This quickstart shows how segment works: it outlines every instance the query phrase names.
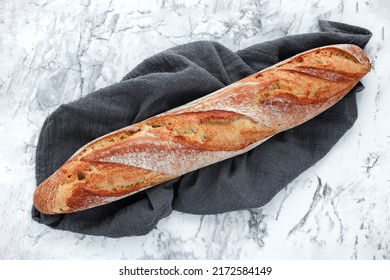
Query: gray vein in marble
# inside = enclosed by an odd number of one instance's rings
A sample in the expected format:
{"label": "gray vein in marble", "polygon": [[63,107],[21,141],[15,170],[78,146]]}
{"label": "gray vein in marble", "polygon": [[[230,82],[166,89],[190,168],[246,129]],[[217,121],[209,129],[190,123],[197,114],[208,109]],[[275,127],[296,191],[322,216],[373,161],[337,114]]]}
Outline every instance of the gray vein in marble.
{"label": "gray vein in marble", "polygon": [[262,247],[264,246],[264,242],[263,238],[267,235],[267,227],[266,223],[263,222],[265,216],[262,212],[262,209],[251,209],[250,211],[249,209],[250,217],[249,224],[250,236],[258,246],[258,247]]}
{"label": "gray vein in marble", "polygon": [[296,231],[301,230],[303,226],[307,223],[309,215],[311,214],[317,205],[317,204],[321,202],[322,200],[330,191],[329,187],[325,184],[323,185],[320,178],[317,175],[318,182],[316,190],[313,196],[311,204],[309,208],[305,214],[296,225],[294,225],[292,229],[289,231],[288,236],[293,235]]}

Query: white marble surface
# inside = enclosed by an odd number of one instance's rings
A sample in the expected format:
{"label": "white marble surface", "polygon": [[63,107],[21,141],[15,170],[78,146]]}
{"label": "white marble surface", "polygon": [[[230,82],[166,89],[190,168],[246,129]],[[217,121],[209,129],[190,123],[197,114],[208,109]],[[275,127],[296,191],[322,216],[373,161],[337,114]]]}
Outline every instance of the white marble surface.
{"label": "white marble surface", "polygon": [[[390,5],[388,0],[314,0],[310,1],[290,0],[265,1],[261,0],[211,0],[96,1],[88,0],[70,1],[50,0],[46,1],[18,0],[14,1],[1,1],[0,24],[0,259],[390,259],[390,46]],[[374,70],[363,79],[366,89],[358,95],[359,117],[355,124],[324,159],[303,174],[278,194],[272,201],[262,208],[208,216],[197,216],[174,212],[171,216],[160,221],[155,229],[145,236],[114,239],[82,235],[51,229],[32,220],[30,214],[35,183],[34,174],[34,159],[38,133],[45,118],[61,104],[74,100],[95,90],[118,81],[130,70],[148,56],[176,45],[202,39],[218,41],[235,51],[255,43],[287,35],[318,30],[317,18],[354,24],[370,29],[375,34],[366,49],[374,65]]]}

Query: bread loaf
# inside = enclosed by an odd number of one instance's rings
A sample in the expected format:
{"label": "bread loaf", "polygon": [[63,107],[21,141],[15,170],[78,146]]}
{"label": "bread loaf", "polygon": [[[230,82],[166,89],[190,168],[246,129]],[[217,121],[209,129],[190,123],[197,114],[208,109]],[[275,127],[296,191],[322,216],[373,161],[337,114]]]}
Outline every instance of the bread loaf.
{"label": "bread loaf", "polygon": [[369,60],[365,54],[359,47],[352,45],[333,45],[310,50],[295,56],[190,103],[103,136],[87,144],[74,154],[68,161],[46,180],[39,185],[34,194],[34,205],[40,212],[48,214],[68,213],[103,205],[172,179],[189,172],[243,153],[255,147],[281,131],[294,127],[316,116],[343,98],[371,68]]}

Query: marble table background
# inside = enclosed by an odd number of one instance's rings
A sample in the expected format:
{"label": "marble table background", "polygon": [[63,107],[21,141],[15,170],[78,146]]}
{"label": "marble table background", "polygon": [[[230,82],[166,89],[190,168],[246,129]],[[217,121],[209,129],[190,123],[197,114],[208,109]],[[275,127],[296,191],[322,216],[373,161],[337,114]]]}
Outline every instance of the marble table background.
{"label": "marble table background", "polygon": [[[89,0],[67,1],[1,0],[0,19],[0,259],[390,259],[390,19],[390,2],[385,0],[314,0],[310,1],[290,0],[210,0],[95,1]],[[34,175],[35,151],[39,131],[46,117],[61,104],[77,99],[95,90],[116,82],[145,58],[176,45],[199,40],[218,41],[233,50],[242,49],[252,44],[292,34],[318,31],[317,19],[325,19],[357,25],[370,29],[374,34],[366,50],[374,65],[373,71],[363,79],[365,90],[358,94],[359,119],[327,156],[292,182],[266,205],[260,208],[217,215],[197,216],[175,212],[159,222],[153,231],[144,236],[115,239],[83,235],[51,229],[32,220],[30,214],[35,183]]]}

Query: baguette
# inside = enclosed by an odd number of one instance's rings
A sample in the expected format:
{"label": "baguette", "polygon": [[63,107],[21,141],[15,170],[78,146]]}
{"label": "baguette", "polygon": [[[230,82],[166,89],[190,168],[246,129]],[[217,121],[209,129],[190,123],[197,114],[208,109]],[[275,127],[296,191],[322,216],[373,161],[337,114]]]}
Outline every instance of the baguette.
{"label": "baguette", "polygon": [[87,144],[78,151],[58,170],[38,186],[34,194],[34,205],[41,212],[47,214],[60,214],[78,211],[109,203],[203,167],[246,152],[278,133],[304,123],[333,105],[346,95],[371,68],[370,60],[358,46],[345,44],[322,47],[304,52],[192,102],[143,121],[118,130],[101,137]]}

